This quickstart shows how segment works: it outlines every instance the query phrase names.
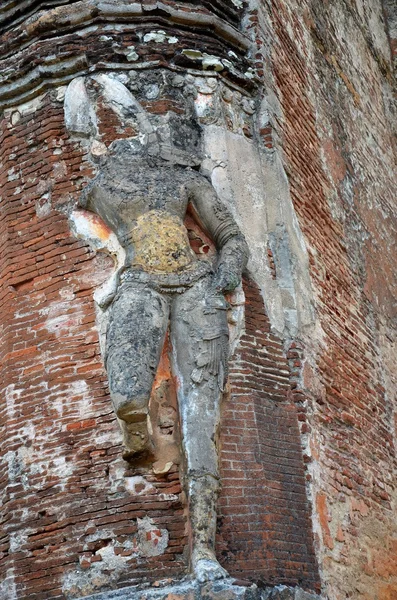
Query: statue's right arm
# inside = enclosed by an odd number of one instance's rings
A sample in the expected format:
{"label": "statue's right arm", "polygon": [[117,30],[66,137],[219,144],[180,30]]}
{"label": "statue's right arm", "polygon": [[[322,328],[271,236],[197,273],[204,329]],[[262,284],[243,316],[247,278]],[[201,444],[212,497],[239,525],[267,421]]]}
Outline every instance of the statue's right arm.
{"label": "statue's right arm", "polygon": [[[96,177],[83,189],[78,200],[78,207],[87,211],[94,213],[90,218],[87,212],[83,218],[84,224],[80,235],[89,241],[97,251],[103,250],[113,257],[116,269],[110,276],[94,293],[94,298],[99,307],[104,310],[112,301],[118,289],[120,273],[124,267],[125,259],[125,252],[118,240],[116,235],[106,224],[103,220],[102,216],[96,208],[96,203],[97,195],[101,190]],[[106,227],[96,227],[95,225],[102,221]]]}

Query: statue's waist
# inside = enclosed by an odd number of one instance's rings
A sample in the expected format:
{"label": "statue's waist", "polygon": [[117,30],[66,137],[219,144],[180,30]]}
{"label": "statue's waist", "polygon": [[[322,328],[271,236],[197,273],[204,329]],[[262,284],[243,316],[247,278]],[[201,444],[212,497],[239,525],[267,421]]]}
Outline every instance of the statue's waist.
{"label": "statue's waist", "polygon": [[138,283],[146,285],[162,293],[181,293],[185,291],[203,277],[211,276],[213,273],[213,268],[210,262],[206,260],[198,261],[192,264],[191,268],[187,268],[180,272],[158,273],[153,273],[132,267],[125,268],[121,274],[120,278],[121,286]]}
{"label": "statue's waist", "polygon": [[179,272],[193,266],[197,260],[196,256],[190,246],[186,229],[182,221],[179,217],[160,210],[153,210],[138,217],[130,230],[120,241],[124,247],[131,250],[130,254],[129,265],[135,269],[141,269],[149,273],[155,273],[162,274]]}

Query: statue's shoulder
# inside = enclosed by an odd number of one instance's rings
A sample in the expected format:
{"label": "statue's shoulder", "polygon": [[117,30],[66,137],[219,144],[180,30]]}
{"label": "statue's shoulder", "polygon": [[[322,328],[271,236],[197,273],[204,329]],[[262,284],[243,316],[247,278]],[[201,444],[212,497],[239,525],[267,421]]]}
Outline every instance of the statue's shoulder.
{"label": "statue's shoulder", "polygon": [[207,177],[203,174],[196,170],[191,168],[192,167],[188,167],[183,170],[184,174],[184,178],[187,185],[201,185],[201,186],[205,185],[207,186],[212,184]]}

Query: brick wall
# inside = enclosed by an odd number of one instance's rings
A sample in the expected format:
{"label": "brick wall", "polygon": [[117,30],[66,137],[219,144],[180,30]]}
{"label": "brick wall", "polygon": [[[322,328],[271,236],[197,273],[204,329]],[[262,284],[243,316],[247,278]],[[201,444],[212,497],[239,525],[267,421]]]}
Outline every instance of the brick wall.
{"label": "brick wall", "polygon": [[[93,171],[78,145],[64,132],[62,95],[45,94],[40,105],[30,113],[11,112],[2,122],[2,239],[7,250],[2,256],[1,288],[5,298],[1,308],[2,340],[2,387],[5,399],[1,416],[4,457],[2,566],[7,594],[17,600],[77,597],[105,588],[181,575],[186,572],[186,526],[177,465],[165,475],[155,475],[151,468],[129,469],[121,457],[120,435],[110,403],[99,348],[92,291],[111,274],[112,261],[71,236],[66,214]],[[223,485],[218,555],[233,575],[245,581],[299,584],[308,589],[318,588],[305,492],[297,416],[290,395],[290,372],[281,341],[272,335],[259,293],[252,283],[247,283],[247,331],[232,367],[231,398],[226,402],[222,438]],[[102,103],[98,112],[104,142],[119,137],[123,124]],[[157,382],[160,387],[171,379],[166,359]],[[157,114],[160,108],[156,101],[147,102],[146,109]],[[172,108],[180,113],[183,109],[174,98]],[[165,103],[162,112],[171,108]]]}
{"label": "brick wall", "polygon": [[[296,213],[306,241],[317,314],[316,326],[286,344],[272,333],[257,288],[246,281],[247,326],[231,368],[231,395],[224,402],[222,438],[222,470],[224,485],[220,501],[218,552],[223,564],[241,580],[298,584],[308,589],[318,589],[305,490],[312,501],[315,548],[325,595],[330,600],[393,600],[397,592],[396,561],[394,420],[396,379],[396,230],[394,190],[395,148],[390,130],[393,117],[391,60],[380,3],[262,0],[244,22],[255,37],[257,72],[269,94],[270,122],[260,133],[267,150],[282,152]],[[63,129],[62,96],[51,90],[32,112],[11,112],[1,121],[0,172],[0,344],[2,401],[0,415],[2,518],[0,540],[0,588],[11,600],[35,600],[87,594],[101,588],[185,573],[185,518],[176,466],[165,476],[128,470],[120,457],[120,435],[111,409],[99,349],[92,293],[112,269],[109,261],[72,237],[65,214],[93,170]],[[86,49],[89,65],[99,60],[129,62],[119,48],[87,31],[82,38],[66,29],[62,55],[66,59]],[[16,71],[26,71],[49,47],[39,40],[31,51],[16,55],[12,44],[20,40],[10,31],[3,40]],[[120,135],[120,127],[103,106],[100,113],[109,140]],[[147,103],[148,111],[180,110],[177,104]],[[212,34],[207,47],[223,55],[227,47]],[[202,28],[182,40],[185,45],[199,44]],[[121,50],[139,42],[134,32],[122,39]],[[156,13],[147,30],[160,27],[162,15]],[[215,11],[234,19],[226,5],[218,4]],[[158,59],[149,48],[139,47],[142,57]],[[170,48],[164,42],[161,59],[166,65]]]}
{"label": "brick wall", "polygon": [[245,330],[232,362],[230,374],[230,395],[224,403],[221,437],[222,492],[220,500],[219,552],[223,559],[222,564],[234,575],[241,579],[255,580],[260,584],[285,584],[298,585],[306,589],[319,590],[319,581],[314,557],[309,509],[306,496],[304,467],[298,423],[298,414],[294,403],[292,374],[281,340],[272,333],[259,290],[253,282],[246,281],[244,287],[246,299]]}
{"label": "brick wall", "polygon": [[294,204],[309,252],[311,276],[316,299],[317,323],[314,330],[303,336],[301,347],[302,367],[296,371],[297,394],[302,393],[302,441],[307,443],[306,461],[314,507],[315,542],[325,593],[329,599],[391,600],[397,595],[396,548],[395,430],[396,382],[396,225],[393,175],[395,171],[395,146],[392,134],[393,111],[391,102],[393,75],[381,3],[264,2],[260,27],[269,34],[262,40],[268,67],[267,84],[273,89],[273,136],[281,146]]}
{"label": "brick wall", "polygon": [[[1,561],[6,597],[34,600],[65,597],[62,587],[78,596],[114,582],[115,577],[121,586],[153,573],[156,577],[177,575],[186,568],[181,556],[185,542],[185,525],[179,495],[179,478],[175,468],[165,476],[148,475],[144,484],[139,472],[130,473],[121,457],[120,437],[108,396],[106,377],[100,356],[92,292],[110,272],[112,262],[99,254],[95,256],[84,244],[72,237],[66,217],[59,211],[74,199],[90,169],[83,164],[80,149],[66,137],[63,127],[63,106],[46,96],[40,108],[11,127],[9,118],[2,121],[1,141],[2,157],[0,177],[2,189],[1,220],[1,240],[4,251],[1,255],[1,383],[2,387],[1,424],[3,465],[1,473],[2,513]],[[156,542],[161,545],[165,523],[169,538],[165,552],[156,556]],[[65,580],[67,572],[78,570],[78,578]],[[137,555],[136,544],[143,540],[147,546]],[[114,574],[109,576],[101,574],[110,564]]]}

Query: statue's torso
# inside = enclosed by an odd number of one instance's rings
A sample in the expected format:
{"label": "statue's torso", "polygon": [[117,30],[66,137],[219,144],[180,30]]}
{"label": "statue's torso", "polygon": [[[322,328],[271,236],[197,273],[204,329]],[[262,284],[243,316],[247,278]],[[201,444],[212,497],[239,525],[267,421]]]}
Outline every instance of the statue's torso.
{"label": "statue's torso", "polygon": [[128,176],[112,171],[102,173],[92,184],[87,207],[98,214],[116,234],[127,255],[127,265],[151,273],[176,273],[193,267],[197,259],[190,246],[186,229],[183,223],[189,199],[187,187],[190,178],[197,175],[180,168],[170,167],[149,168],[146,164],[133,163]]}

